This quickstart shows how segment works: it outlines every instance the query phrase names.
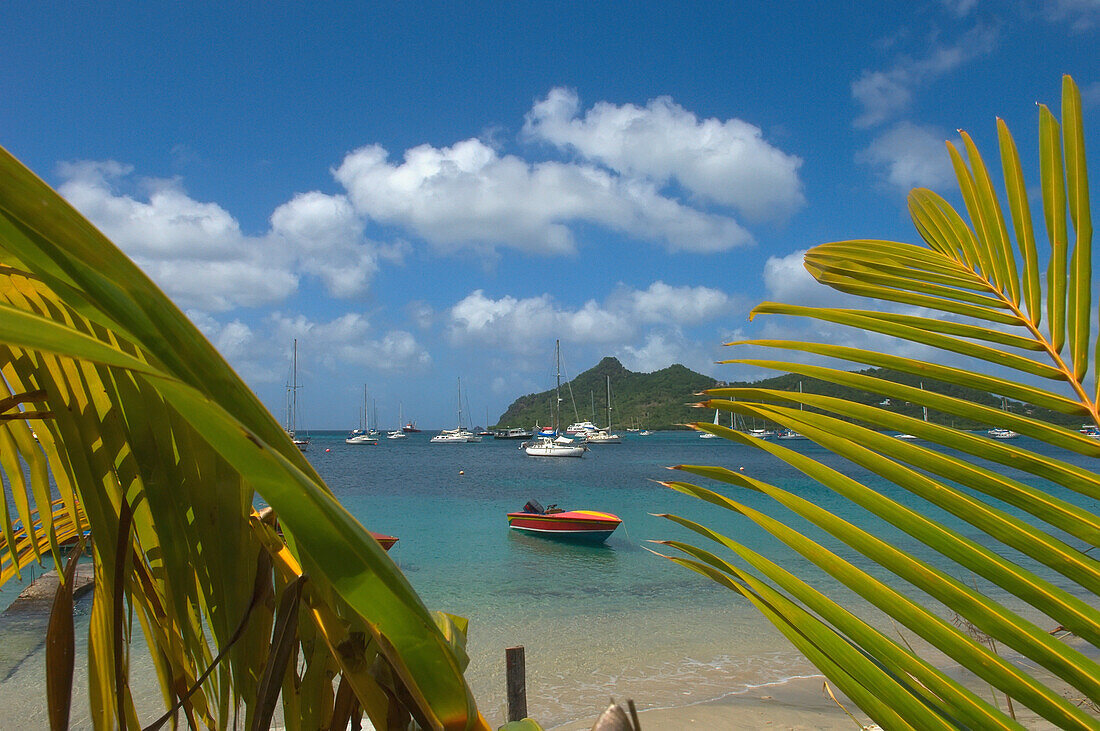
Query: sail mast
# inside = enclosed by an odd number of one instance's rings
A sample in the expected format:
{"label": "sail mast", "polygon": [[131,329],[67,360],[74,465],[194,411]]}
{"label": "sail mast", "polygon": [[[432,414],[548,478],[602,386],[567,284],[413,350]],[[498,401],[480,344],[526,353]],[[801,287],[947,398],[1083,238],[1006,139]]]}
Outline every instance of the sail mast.
{"label": "sail mast", "polygon": [[556,358],[556,383],[555,396],[554,431],[558,432],[560,417],[560,405],[561,401],[560,392],[560,340],[555,340]]}
{"label": "sail mast", "polygon": [[611,413],[612,411],[610,391],[610,379],[609,374],[606,378],[607,388],[607,401],[608,423],[608,433],[610,434],[612,431],[612,417]]}

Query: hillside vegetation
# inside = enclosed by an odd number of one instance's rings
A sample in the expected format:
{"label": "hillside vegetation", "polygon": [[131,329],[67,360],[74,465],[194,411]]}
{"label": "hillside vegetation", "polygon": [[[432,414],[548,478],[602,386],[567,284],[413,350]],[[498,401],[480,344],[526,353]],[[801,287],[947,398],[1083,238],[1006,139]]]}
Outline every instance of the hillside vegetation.
{"label": "hillside vegetation", "polygon": [[[613,407],[612,418],[616,431],[632,426],[662,430],[687,428],[683,424],[702,420],[709,421],[713,416],[692,406],[700,391],[718,385],[745,386],[792,391],[802,391],[868,404],[876,404],[887,410],[918,418],[923,414],[918,404],[893,402],[871,394],[835,384],[791,374],[786,374],[751,382],[743,381],[723,384],[678,364],[650,373],[639,373],[628,370],[615,357],[605,357],[595,366],[562,385],[562,406],[561,419],[563,427],[577,419],[591,419],[603,427],[607,422],[605,378],[610,375]],[[926,390],[968,400],[974,403],[1004,408],[1015,414],[1032,416],[1053,423],[1075,428],[1081,425],[1078,418],[1009,400],[1005,402],[992,394],[889,370],[871,368],[858,372],[911,386],[923,386]],[[555,391],[550,390],[517,398],[499,418],[496,428],[517,426],[527,428],[536,424],[547,425],[552,423],[551,409]],[[975,429],[987,426],[929,410],[928,421],[964,429]]]}

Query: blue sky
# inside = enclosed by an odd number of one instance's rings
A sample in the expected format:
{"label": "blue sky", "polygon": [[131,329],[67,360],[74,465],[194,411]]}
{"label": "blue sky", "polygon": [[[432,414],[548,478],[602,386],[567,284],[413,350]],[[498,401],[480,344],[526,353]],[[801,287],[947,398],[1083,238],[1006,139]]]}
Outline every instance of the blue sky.
{"label": "blue sky", "polygon": [[250,11],[228,3],[9,4],[0,10],[0,143],[57,189],[133,257],[188,314],[281,420],[293,338],[299,338],[300,423],[311,429],[356,426],[363,384],[370,386],[383,426],[396,424],[399,404],[424,427],[453,426],[456,378],[461,377],[475,422],[493,421],[515,397],[550,386],[554,339],[560,338],[569,376],[612,354],[633,370],[651,371],[677,362],[727,380],[761,375],[713,361],[736,356],[720,343],[746,336],[808,337],[796,324],[746,319],[757,301],[837,303],[801,270],[799,253],[818,242],[863,237],[917,241],[905,212],[905,191],[927,185],[955,200],[943,141],[965,128],[995,163],[995,115],[1005,118],[1017,139],[1031,186],[1036,186],[1037,100],[1059,111],[1061,74],[1072,74],[1083,90],[1090,160],[1095,171],[1100,90],[1100,4],[1094,0],[1012,2],[958,1],[919,3],[474,3],[274,4]]}

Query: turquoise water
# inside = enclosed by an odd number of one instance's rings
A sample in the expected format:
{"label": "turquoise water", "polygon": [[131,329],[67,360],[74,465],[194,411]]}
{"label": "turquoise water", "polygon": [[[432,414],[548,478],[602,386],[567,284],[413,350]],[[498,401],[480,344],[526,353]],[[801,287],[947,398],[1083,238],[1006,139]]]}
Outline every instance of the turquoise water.
{"label": "turquoise water", "polygon": [[[482,710],[492,723],[504,718],[504,649],[517,643],[526,647],[528,710],[546,726],[595,715],[611,698],[633,697],[640,708],[687,704],[815,673],[744,599],[650,552],[648,539],[683,539],[702,545],[702,539],[652,513],[671,512],[699,521],[780,560],[788,569],[802,573],[808,562],[786,550],[744,518],[667,489],[655,481],[691,478],[664,468],[677,463],[722,465],[777,484],[827,509],[851,516],[854,508],[798,472],[755,448],[679,432],[626,436],[622,445],[597,445],[582,459],[526,457],[516,442],[487,439],[477,444],[429,444],[429,433],[369,446],[344,445],[343,434],[314,434],[308,457],[339,498],[369,529],[401,538],[390,553],[428,606],[470,618],[468,677]],[[592,509],[616,513],[624,523],[603,546],[562,544],[508,530],[505,515],[532,499],[570,509]],[[40,652],[10,671],[0,686],[0,720],[35,718],[27,688],[41,689]],[[913,541],[872,517],[862,522],[881,536],[913,549]],[[811,442],[790,442],[785,445],[839,467],[839,461]],[[721,491],[753,507],[767,506],[766,497],[727,486]],[[846,473],[875,484],[873,476],[847,466]],[[914,498],[887,487],[889,495],[914,505]],[[846,557],[852,554],[830,541],[822,541]],[[145,697],[155,706],[156,688],[147,688]],[[818,575],[811,583],[832,586]]]}

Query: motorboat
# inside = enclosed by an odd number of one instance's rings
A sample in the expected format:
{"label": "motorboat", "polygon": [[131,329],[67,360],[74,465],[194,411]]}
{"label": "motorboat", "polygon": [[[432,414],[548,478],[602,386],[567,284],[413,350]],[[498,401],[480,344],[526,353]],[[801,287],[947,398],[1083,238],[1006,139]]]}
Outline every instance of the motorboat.
{"label": "motorboat", "polygon": [[401,430],[395,430],[388,432],[386,438],[391,440],[400,439],[405,439],[408,435]]}
{"label": "motorboat", "polygon": [[906,433],[901,433],[893,436],[896,438],[903,440],[918,440],[920,437]]}
{"label": "motorboat", "polygon": [[399,540],[397,537],[378,533],[369,530],[371,536],[380,544],[383,549],[387,551]]}
{"label": "motorboat", "polygon": [[1020,435],[1016,432],[1008,429],[996,427],[988,430],[987,434],[992,438],[1002,440],[1018,438]]}
{"label": "motorboat", "polygon": [[592,421],[582,421],[570,424],[565,430],[565,434],[573,436],[578,436],[585,435],[591,432],[596,432],[600,430]]}
{"label": "motorboat", "polygon": [[588,543],[603,543],[622,522],[618,516],[604,512],[585,510],[565,511],[552,504],[544,509],[535,499],[527,502],[521,511],[507,514],[510,528],[531,535],[558,540]]}
{"label": "motorboat", "polygon": [[808,440],[808,437],[790,429],[785,429],[777,432],[776,437],[781,440]]}
{"label": "motorboat", "polygon": [[437,435],[433,436],[430,440],[431,443],[461,443],[476,442],[482,439],[474,434],[474,433],[462,428],[451,429],[443,430]]}
{"label": "motorboat", "polygon": [[422,431],[416,427],[415,421],[410,421],[403,426],[401,430],[406,434],[411,433],[419,433]]}
{"label": "motorboat", "polygon": [[532,436],[532,432],[518,427],[513,427],[506,429],[499,429],[492,434],[495,439],[528,439]]}

